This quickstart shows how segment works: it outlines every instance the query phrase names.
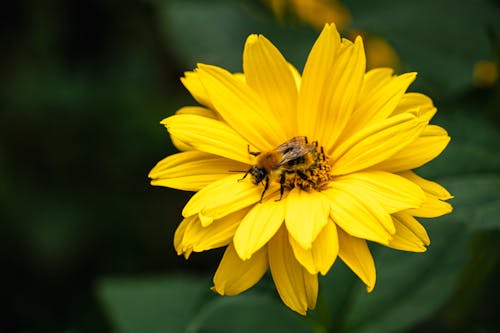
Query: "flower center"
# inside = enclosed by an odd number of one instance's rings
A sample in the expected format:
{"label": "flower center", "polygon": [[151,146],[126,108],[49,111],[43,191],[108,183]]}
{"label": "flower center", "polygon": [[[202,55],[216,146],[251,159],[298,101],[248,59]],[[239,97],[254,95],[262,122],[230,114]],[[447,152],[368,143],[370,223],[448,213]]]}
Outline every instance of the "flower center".
{"label": "flower center", "polygon": [[290,190],[296,187],[306,191],[319,190],[324,189],[333,178],[331,174],[331,166],[325,153],[322,146],[319,146],[317,141],[309,143],[307,137],[303,136],[297,136],[282,144],[271,151],[263,152],[251,152],[248,147],[249,154],[255,156],[256,163],[248,169],[241,180],[246,178],[250,174],[255,185],[264,184],[264,189],[261,195],[261,202],[269,186],[270,181],[280,182],[280,200],[286,189]]}
{"label": "flower center", "polygon": [[319,146],[317,142],[314,142],[308,145],[309,148],[307,153],[293,161],[294,166],[287,165],[283,171],[285,176],[284,178],[283,187],[290,190],[296,187],[306,191],[319,190],[317,191],[324,189],[333,178],[331,174],[331,166],[325,153],[322,146]]}

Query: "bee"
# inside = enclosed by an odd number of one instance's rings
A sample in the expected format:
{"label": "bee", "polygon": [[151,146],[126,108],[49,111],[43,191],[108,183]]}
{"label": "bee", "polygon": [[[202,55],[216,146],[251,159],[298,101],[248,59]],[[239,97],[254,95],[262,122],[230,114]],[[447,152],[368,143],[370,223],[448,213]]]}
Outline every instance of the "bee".
{"label": "bee", "polygon": [[248,147],[249,154],[256,156],[256,163],[248,169],[241,180],[245,179],[250,174],[253,178],[253,183],[256,185],[264,181],[264,189],[261,195],[260,202],[268,189],[271,180],[276,181],[280,183],[280,197],[278,201],[282,198],[284,191],[287,175],[291,174],[295,174],[307,181],[307,175],[304,173],[315,164],[318,158],[317,150],[317,143],[309,144],[306,136],[298,136],[287,141],[270,151],[264,152],[251,152]]}

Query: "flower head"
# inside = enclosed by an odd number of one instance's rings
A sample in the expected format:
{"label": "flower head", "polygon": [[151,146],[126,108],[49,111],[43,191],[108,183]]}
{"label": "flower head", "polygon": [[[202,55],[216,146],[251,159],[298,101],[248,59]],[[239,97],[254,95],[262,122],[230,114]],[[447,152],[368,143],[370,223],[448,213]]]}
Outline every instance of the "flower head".
{"label": "flower head", "polygon": [[327,274],[338,256],[366,284],[368,292],[374,288],[376,276],[374,262],[367,244],[367,240],[400,250],[422,252],[430,242],[425,229],[414,217],[435,217],[451,212],[451,206],[445,201],[452,196],[437,183],[421,178],[413,170],[440,155],[450,140],[445,129],[428,123],[437,111],[430,98],[422,94],[405,92],[415,78],[415,73],[396,75],[388,68],[375,69],[365,73],[365,57],[362,40],[358,36],[354,43],[340,37],[334,25],[326,25],[312,49],[301,75],[264,36],[251,34],[246,41],[243,57],[243,74],[233,74],[219,67],[199,64],[195,71],[186,73],[182,82],[201,106],[184,107],[163,122],[180,152],[162,160],[151,171],[152,184],[196,192],[183,209],[183,219],[174,236],[175,250],[187,258],[192,253],[220,247],[227,247],[214,277],[214,290],[223,295],[239,294],[256,284],[269,268],[281,299],[289,307],[302,315],[315,306],[318,289],[318,274]]}

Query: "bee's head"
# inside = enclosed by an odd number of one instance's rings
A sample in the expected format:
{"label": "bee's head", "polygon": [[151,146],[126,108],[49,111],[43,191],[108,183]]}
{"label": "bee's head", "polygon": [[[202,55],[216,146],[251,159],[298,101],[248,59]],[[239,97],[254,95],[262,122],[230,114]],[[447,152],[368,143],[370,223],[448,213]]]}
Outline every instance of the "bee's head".
{"label": "bee's head", "polygon": [[250,169],[249,173],[253,176],[253,183],[255,184],[259,184],[266,176],[266,172],[264,169],[254,166]]}

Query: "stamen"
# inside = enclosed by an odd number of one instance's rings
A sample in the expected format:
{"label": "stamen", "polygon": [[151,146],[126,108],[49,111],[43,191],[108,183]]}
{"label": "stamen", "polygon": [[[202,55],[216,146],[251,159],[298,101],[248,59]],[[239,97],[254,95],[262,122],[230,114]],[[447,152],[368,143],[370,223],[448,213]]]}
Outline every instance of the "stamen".
{"label": "stamen", "polygon": [[318,145],[317,141],[313,143],[316,147],[315,151],[311,152],[312,156],[314,162],[306,168],[302,169],[298,169],[294,172],[287,173],[283,186],[287,189],[290,190],[296,187],[306,191],[319,190],[324,189],[333,178],[331,174],[331,166],[326,155],[325,155],[323,147]]}

